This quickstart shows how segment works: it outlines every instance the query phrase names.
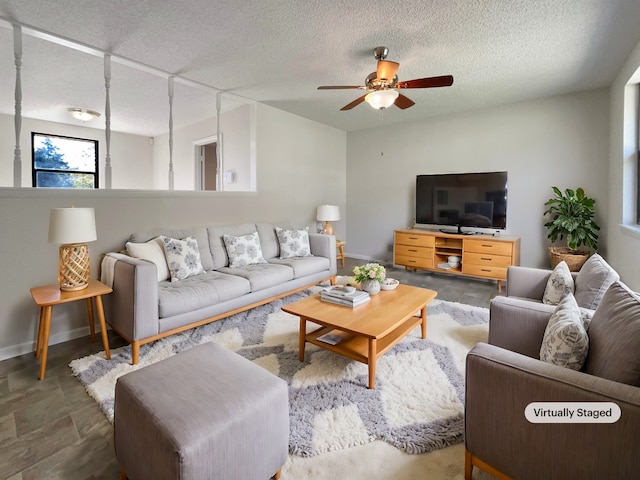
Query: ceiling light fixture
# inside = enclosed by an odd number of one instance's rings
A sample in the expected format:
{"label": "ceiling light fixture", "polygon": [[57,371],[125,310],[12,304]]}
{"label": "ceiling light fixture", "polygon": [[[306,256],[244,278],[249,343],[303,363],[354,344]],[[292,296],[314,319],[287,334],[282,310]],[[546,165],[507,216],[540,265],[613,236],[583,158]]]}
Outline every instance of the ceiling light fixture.
{"label": "ceiling light fixture", "polygon": [[78,120],[85,122],[92,120],[99,117],[101,115],[98,112],[91,110],[79,108],[75,108],[71,107],[73,108],[68,108],[68,110],[72,116]]}
{"label": "ceiling light fixture", "polygon": [[385,89],[381,90],[377,90],[370,93],[365,96],[365,101],[369,103],[373,108],[378,109],[384,109],[390,107],[395,101],[399,95],[399,91],[392,89]]}

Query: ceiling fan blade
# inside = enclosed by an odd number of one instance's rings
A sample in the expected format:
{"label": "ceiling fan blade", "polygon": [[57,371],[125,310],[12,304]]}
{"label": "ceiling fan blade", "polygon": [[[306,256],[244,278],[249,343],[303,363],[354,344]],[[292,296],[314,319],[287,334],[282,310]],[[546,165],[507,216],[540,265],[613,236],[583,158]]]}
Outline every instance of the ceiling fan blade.
{"label": "ceiling fan blade", "polygon": [[403,109],[409,108],[415,104],[416,103],[407,97],[401,94],[399,94],[399,95],[395,101],[395,105],[400,108]]}
{"label": "ceiling fan blade", "polygon": [[399,63],[385,60],[379,60],[377,66],[377,70],[376,74],[378,80],[386,80],[387,82],[391,82],[396,74],[399,67]]}
{"label": "ceiling fan blade", "polygon": [[366,95],[363,95],[352,102],[341,108],[341,111],[349,110],[364,102],[365,98]]}
{"label": "ceiling fan blade", "polygon": [[431,77],[406,81],[398,82],[394,88],[425,88],[442,87],[449,86],[453,84],[453,76],[449,75],[444,76]]}
{"label": "ceiling fan blade", "polygon": [[365,87],[359,86],[319,86],[318,89],[319,90],[339,89],[360,89]]}

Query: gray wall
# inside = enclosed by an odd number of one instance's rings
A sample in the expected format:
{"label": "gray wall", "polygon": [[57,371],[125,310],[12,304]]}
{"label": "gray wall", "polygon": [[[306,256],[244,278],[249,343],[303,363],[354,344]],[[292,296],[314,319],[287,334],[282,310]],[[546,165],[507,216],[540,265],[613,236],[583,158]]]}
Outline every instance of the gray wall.
{"label": "gray wall", "polygon": [[[562,189],[583,187],[588,195],[596,199],[596,219],[605,233],[608,227],[608,187],[609,97],[607,88],[591,91],[507,105],[427,120],[415,123],[350,133],[348,137],[347,190],[348,238],[347,253],[355,253],[362,258],[390,260],[394,229],[405,228],[413,224],[415,180],[417,174],[508,170],[507,234],[521,237],[521,264],[529,266],[548,266],[547,240],[543,217],[545,201],[553,195],[551,186],[555,185]],[[607,255],[606,235],[602,235],[599,251]],[[384,135],[384,156],[379,150]]]}
{"label": "gray wall", "polygon": [[[171,192],[118,190],[82,191],[0,188],[0,257],[2,301],[0,305],[0,359],[30,352],[35,342],[38,312],[29,294],[30,287],[56,283],[58,246],[47,243],[49,212],[52,207],[78,206],[95,208],[98,240],[89,244],[93,277],[98,277],[100,255],[105,252],[121,249],[132,232],[161,227],[180,227],[261,221],[272,222],[289,222],[296,226],[315,225],[316,205],[330,203],[340,205],[344,212],[346,198],[344,173],[346,166],[346,132],[259,104],[257,115],[257,193],[188,192],[184,191]],[[88,334],[85,303],[77,302],[54,308],[51,330],[51,344]],[[344,236],[345,220],[335,223],[337,235]],[[3,157],[0,162],[12,162],[12,158]]]}
{"label": "gray wall", "polygon": [[608,186],[611,199],[608,212],[610,228],[606,231],[609,255],[608,259],[618,270],[624,282],[640,293],[640,228],[636,223],[637,216],[635,199],[640,187],[637,183],[638,160],[637,155],[639,142],[638,133],[640,66],[640,42],[632,52],[611,87],[609,171],[609,179]]}

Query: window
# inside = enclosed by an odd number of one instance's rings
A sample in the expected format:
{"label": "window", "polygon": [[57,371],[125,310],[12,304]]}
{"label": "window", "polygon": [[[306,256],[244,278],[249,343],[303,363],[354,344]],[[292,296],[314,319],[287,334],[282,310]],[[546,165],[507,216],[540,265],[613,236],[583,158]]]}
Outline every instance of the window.
{"label": "window", "polygon": [[32,132],[32,183],[34,187],[69,188],[98,188],[98,141]]}

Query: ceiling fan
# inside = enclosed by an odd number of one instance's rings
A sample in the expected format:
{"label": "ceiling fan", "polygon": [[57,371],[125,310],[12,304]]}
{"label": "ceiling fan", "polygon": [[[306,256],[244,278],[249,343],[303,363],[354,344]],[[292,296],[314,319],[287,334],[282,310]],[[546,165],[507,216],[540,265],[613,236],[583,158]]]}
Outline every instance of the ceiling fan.
{"label": "ceiling fan", "polygon": [[367,90],[365,94],[340,109],[344,110],[350,110],[365,101],[374,108],[381,109],[387,108],[394,104],[403,110],[412,106],[416,103],[397,90],[416,88],[430,88],[451,86],[453,82],[453,76],[449,75],[417,79],[405,81],[398,81],[397,72],[400,63],[385,60],[388,54],[388,48],[380,46],[373,50],[374,57],[378,60],[376,72],[372,72],[366,78],[364,86],[319,86],[318,90],[343,89],[354,89]]}

